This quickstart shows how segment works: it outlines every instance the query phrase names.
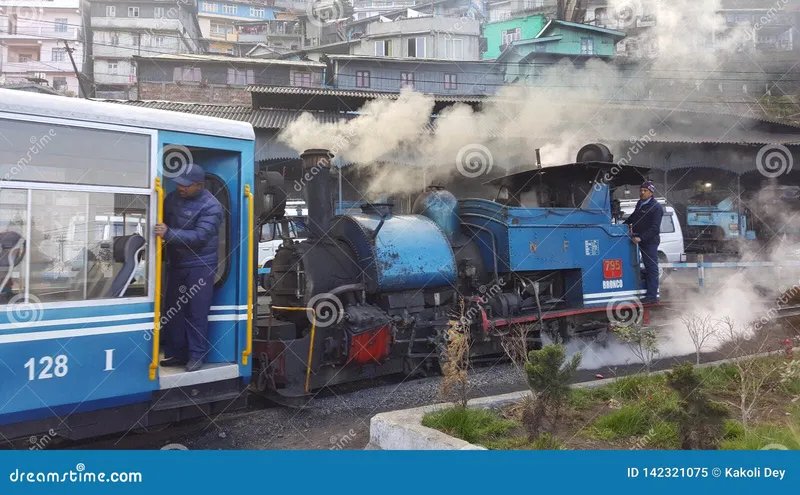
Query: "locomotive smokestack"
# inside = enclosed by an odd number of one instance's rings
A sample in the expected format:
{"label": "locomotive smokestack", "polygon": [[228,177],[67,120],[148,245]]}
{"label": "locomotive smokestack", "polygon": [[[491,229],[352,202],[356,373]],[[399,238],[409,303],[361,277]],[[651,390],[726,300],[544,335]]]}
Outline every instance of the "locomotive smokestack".
{"label": "locomotive smokestack", "polygon": [[330,168],[333,155],[330,151],[323,149],[309,149],[300,154],[303,161],[303,178],[305,182],[308,210],[308,226],[312,238],[323,239],[330,228],[332,213],[330,182]]}

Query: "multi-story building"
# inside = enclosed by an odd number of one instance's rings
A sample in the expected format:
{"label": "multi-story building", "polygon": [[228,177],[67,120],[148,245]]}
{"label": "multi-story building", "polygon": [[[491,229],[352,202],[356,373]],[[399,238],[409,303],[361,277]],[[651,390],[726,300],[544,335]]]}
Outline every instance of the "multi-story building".
{"label": "multi-story building", "polygon": [[481,25],[479,21],[467,18],[425,15],[413,18],[400,19],[389,22],[374,22],[367,25],[364,33],[360,35],[361,45],[354,45],[352,54],[383,57],[460,60],[480,60]]}
{"label": "multi-story building", "polygon": [[120,98],[125,99],[134,97],[137,79],[133,56],[164,54],[202,53],[204,49],[194,3],[170,0],[99,0],[90,2],[90,30],[92,66],[92,75],[95,85],[95,95],[100,98]]}
{"label": "multi-story building", "polygon": [[353,20],[361,20],[382,15],[403,8],[413,8],[419,2],[416,0],[353,0],[354,13]]}
{"label": "multi-story building", "polygon": [[[198,21],[203,38],[208,41],[209,52],[237,56],[244,56],[259,44],[278,53],[294,50],[301,47],[303,36],[302,25],[293,11],[277,11],[272,6],[276,3],[272,0],[198,0]],[[294,8],[299,6],[291,2],[282,2]]]}
{"label": "multi-story building", "polygon": [[625,33],[595,26],[551,19],[539,14],[484,25],[484,33],[487,39],[487,50],[483,58],[487,60],[494,60],[507,66],[506,83],[522,82],[533,85],[548,85],[545,68],[558,63],[565,58],[574,66],[580,67],[589,59],[609,59],[615,55],[617,42],[625,38]]}
{"label": "multi-story building", "polygon": [[[83,67],[82,22],[80,12],[80,0],[52,0],[44,2],[40,0],[0,0],[0,76],[3,80],[0,84],[30,82],[45,83],[54,89],[72,95],[79,95],[79,76]],[[70,60],[68,49],[72,51],[75,67]]]}
{"label": "multi-story building", "polygon": [[328,63],[329,86],[341,90],[350,90],[376,92],[397,92],[404,88],[411,88],[427,94],[442,95],[460,95],[483,96],[494,94],[503,85],[504,71],[502,66],[491,62],[479,61],[461,61],[457,64],[450,60],[428,58],[421,59],[348,55],[328,55],[322,59]]}
{"label": "multi-story building", "polygon": [[168,101],[236,105],[250,105],[252,101],[248,86],[257,85],[304,88],[322,88],[325,64],[317,62],[253,59],[206,54],[202,55],[163,55],[136,57],[138,77],[138,95],[140,100],[164,100]]}

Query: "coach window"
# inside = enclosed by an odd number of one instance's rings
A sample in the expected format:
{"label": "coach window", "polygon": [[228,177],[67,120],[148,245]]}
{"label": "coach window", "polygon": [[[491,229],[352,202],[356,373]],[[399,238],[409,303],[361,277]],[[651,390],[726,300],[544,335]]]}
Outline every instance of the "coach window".
{"label": "coach window", "polygon": [[35,122],[0,119],[0,178],[11,181],[52,182],[74,185],[86,185],[151,188],[149,175],[150,137],[146,135]]}
{"label": "coach window", "polygon": [[24,241],[27,236],[27,201],[28,195],[26,190],[0,189],[0,244],[3,248],[0,252],[0,305],[18,301],[20,296],[24,297],[27,278],[24,264],[25,250],[30,249]]}
{"label": "coach window", "polygon": [[[0,191],[0,237],[4,248],[0,253],[0,293],[5,295],[5,303],[50,303],[148,296],[146,245],[139,244],[138,249],[131,249],[141,238],[128,238],[137,233],[145,239],[151,238],[149,220],[151,198],[150,169],[151,135],[57,124],[0,119],[0,179],[6,183]],[[9,261],[5,246],[21,236],[24,243],[23,259]],[[114,290],[121,283],[122,292]]]}
{"label": "coach window", "polygon": [[[130,284],[124,296],[146,296],[146,265],[142,252],[137,259],[126,259],[124,249],[125,237],[136,234],[146,236],[148,229],[147,213],[149,197],[140,195],[32,190],[31,211],[30,296],[32,301],[45,302],[71,301],[108,298],[112,283],[118,277],[129,277],[123,269],[126,261],[136,264]],[[118,245],[115,251],[115,240]]]}

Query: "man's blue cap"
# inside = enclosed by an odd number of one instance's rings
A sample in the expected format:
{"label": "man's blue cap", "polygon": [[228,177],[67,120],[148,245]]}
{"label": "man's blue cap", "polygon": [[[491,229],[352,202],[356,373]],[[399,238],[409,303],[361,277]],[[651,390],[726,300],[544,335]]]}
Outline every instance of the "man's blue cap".
{"label": "man's blue cap", "polygon": [[180,185],[187,187],[199,182],[205,182],[205,174],[202,168],[196,164],[190,163],[185,168],[180,175],[174,178],[173,180]]}
{"label": "man's blue cap", "polygon": [[652,183],[648,181],[649,182],[644,182],[640,187],[640,189],[647,189],[651,191],[651,192],[655,192],[655,187]]}

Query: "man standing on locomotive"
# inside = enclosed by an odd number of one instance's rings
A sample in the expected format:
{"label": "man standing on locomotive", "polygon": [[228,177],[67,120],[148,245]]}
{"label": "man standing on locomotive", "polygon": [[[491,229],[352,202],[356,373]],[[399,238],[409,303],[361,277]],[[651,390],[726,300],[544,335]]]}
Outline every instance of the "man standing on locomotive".
{"label": "man standing on locomotive", "polygon": [[650,182],[644,182],[640,188],[640,199],[637,203],[634,211],[624,223],[629,225],[630,235],[634,243],[638,245],[644,265],[645,271],[646,293],[641,303],[653,303],[658,301],[659,270],[658,265],[658,247],[660,243],[660,228],[663,215],[663,208],[653,196],[656,187]]}
{"label": "man standing on locomotive", "polygon": [[164,323],[165,343],[165,359],[161,361],[161,366],[174,366],[185,365],[188,372],[200,370],[209,347],[207,328],[218,260],[219,232],[223,217],[223,207],[213,195],[204,188],[205,174],[201,167],[191,163],[175,180],[178,189],[166,196],[164,203],[164,223],[155,224],[154,233],[164,239],[168,261],[168,278],[165,291],[166,299],[162,311],[169,319]]}

